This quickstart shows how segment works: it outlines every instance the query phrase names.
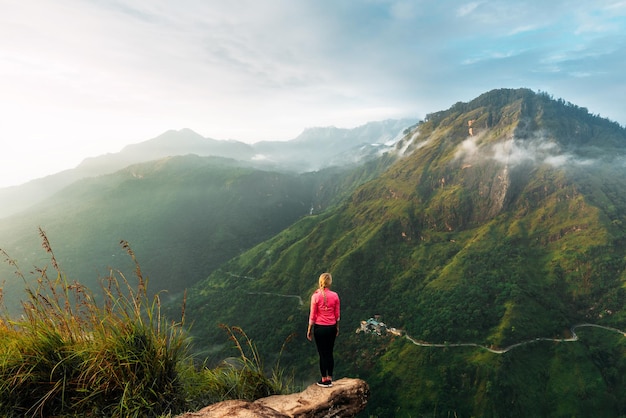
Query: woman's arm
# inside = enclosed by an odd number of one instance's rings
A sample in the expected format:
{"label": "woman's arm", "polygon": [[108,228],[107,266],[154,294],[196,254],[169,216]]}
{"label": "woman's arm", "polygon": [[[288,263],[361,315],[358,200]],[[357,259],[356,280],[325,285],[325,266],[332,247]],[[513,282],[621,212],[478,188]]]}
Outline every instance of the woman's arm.
{"label": "woman's arm", "polygon": [[311,297],[310,311],[308,325],[307,334],[307,338],[308,340],[312,340],[312,328],[317,316],[317,306],[315,298],[315,292]]}

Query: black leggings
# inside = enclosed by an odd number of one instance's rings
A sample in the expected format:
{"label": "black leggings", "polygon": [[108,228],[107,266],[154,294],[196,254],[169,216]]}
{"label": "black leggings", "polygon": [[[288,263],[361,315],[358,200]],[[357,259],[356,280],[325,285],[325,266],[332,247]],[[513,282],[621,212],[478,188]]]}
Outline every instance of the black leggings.
{"label": "black leggings", "polygon": [[314,333],[315,341],[319,355],[320,361],[320,370],[322,377],[333,376],[334,364],[333,350],[337,332],[337,325],[320,325],[314,324]]}

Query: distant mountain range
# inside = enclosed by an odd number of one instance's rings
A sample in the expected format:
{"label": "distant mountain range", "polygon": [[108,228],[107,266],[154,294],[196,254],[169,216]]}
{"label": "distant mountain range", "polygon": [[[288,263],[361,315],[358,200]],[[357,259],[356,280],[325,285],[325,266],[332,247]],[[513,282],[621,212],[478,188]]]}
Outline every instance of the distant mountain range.
{"label": "distant mountain range", "polygon": [[317,170],[335,165],[342,166],[359,163],[375,157],[389,149],[402,136],[402,132],[417,121],[409,119],[372,122],[353,129],[343,129],[332,127],[306,129],[302,134],[290,141],[263,141],[252,144],[231,140],[217,140],[203,137],[189,129],[168,131],[157,137],[143,142],[126,146],[119,152],[88,158],[75,168],[34,180],[19,186],[0,188],[0,219],[35,205],[67,186],[80,179],[113,173],[130,165],[159,159],[171,156],[193,154],[201,156],[215,156],[235,159],[255,167],[284,171],[304,172]]}

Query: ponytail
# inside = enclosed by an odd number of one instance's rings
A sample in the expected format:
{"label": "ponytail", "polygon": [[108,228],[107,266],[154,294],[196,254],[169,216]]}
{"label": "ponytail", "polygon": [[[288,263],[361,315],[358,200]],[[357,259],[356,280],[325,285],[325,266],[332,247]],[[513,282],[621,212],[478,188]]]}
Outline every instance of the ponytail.
{"label": "ponytail", "polygon": [[327,299],[326,295],[325,290],[328,287],[332,284],[332,277],[330,273],[326,272],[322,273],[319,277],[319,287],[323,296],[325,309],[327,309]]}

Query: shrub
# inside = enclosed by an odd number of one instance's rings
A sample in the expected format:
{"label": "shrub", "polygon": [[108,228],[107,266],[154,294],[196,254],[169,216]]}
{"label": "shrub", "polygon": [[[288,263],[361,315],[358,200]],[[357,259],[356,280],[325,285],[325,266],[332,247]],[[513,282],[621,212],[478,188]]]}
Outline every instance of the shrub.
{"label": "shrub", "polygon": [[136,287],[131,286],[122,272],[112,271],[102,282],[102,291],[97,298],[79,282],[69,283],[61,271],[44,231],[39,229],[44,249],[49,254],[54,274],[50,274],[47,268],[37,268],[35,285],[30,285],[20,271],[16,262],[0,249],[6,260],[26,283],[26,301],[22,302],[23,314],[14,320],[6,311],[0,319],[0,415],[8,417],[74,416],[131,417],[162,416],[202,407],[214,402],[229,399],[253,399],[283,392],[291,388],[285,382],[283,372],[277,363],[270,377],[265,376],[263,364],[254,344],[240,328],[225,327],[241,356],[214,369],[196,366],[190,354],[189,340],[184,327],[184,301],[180,322],[168,322],[161,315],[160,296],[148,297],[147,282],[127,241],[120,242],[135,264]]}

